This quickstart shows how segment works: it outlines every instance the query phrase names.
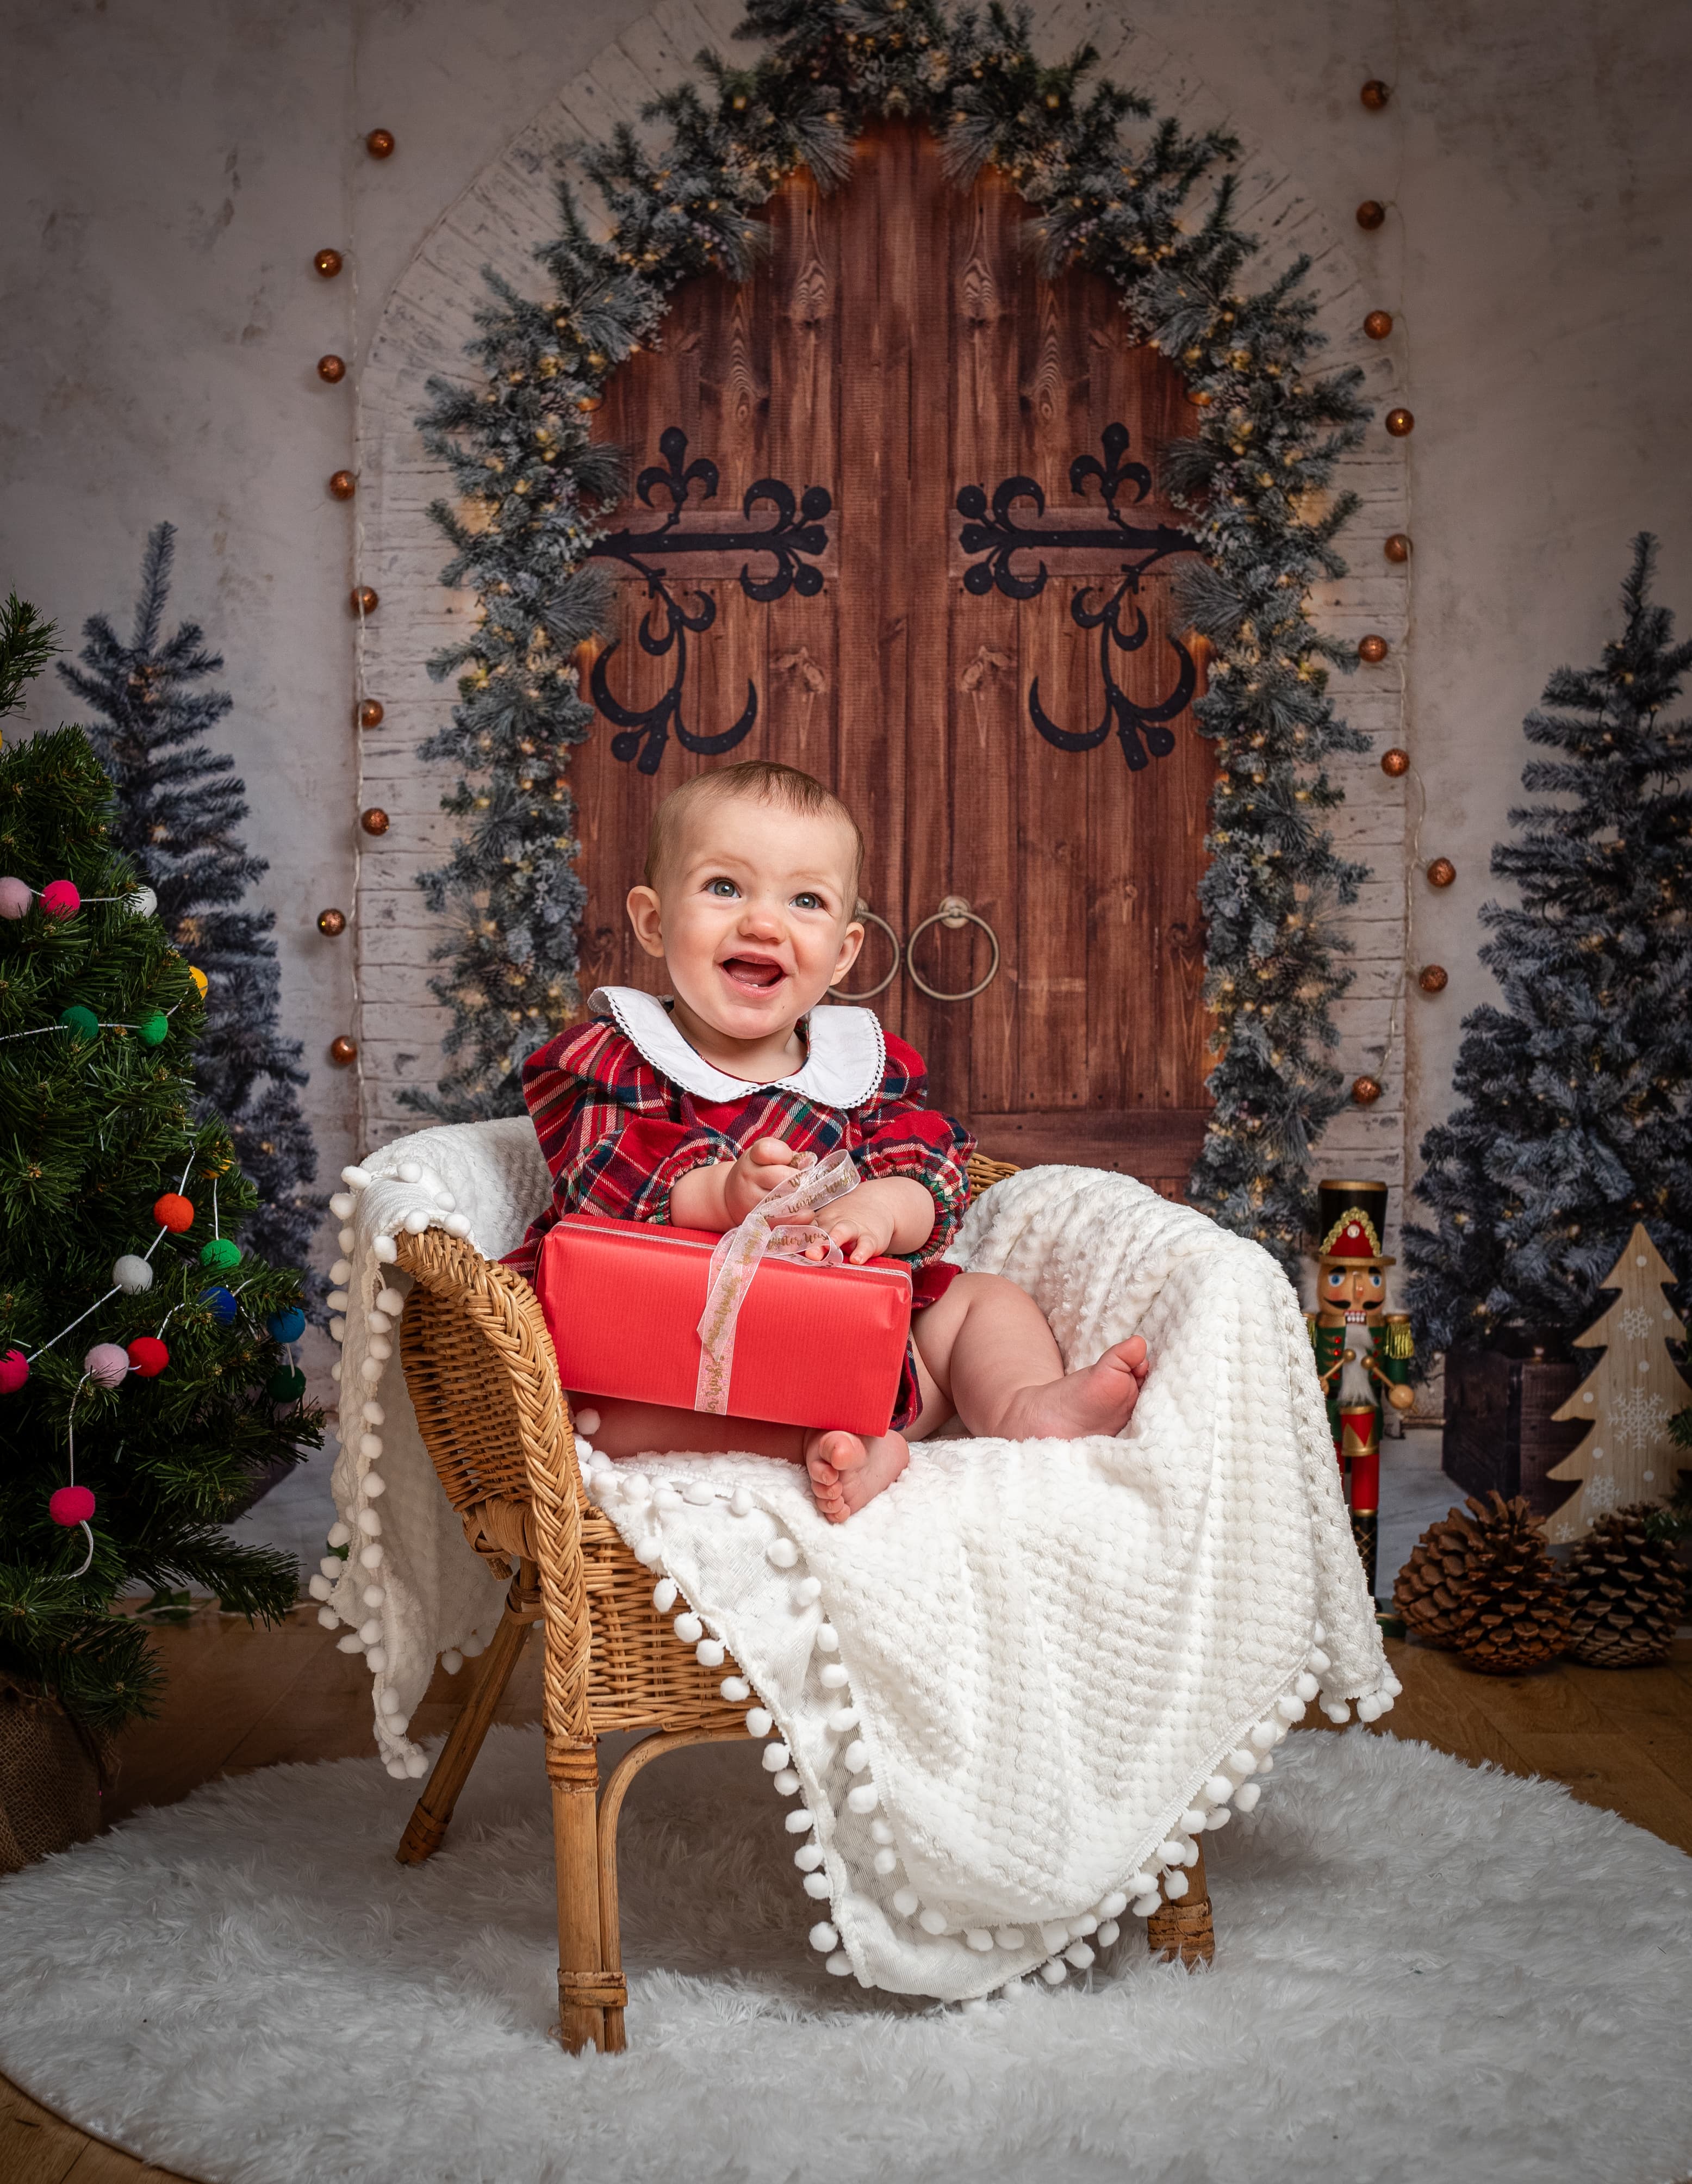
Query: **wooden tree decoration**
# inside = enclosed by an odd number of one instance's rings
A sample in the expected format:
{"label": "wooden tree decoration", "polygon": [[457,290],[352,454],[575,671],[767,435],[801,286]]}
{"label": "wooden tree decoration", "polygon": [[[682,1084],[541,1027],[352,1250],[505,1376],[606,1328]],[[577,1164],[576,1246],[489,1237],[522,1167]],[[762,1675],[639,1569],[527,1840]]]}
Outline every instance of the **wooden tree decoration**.
{"label": "wooden tree decoration", "polygon": [[1578,1340],[1579,1346],[1604,1344],[1603,1354],[1581,1385],[1555,1415],[1557,1422],[1578,1421],[1592,1428],[1578,1447],[1546,1475],[1552,1481],[1580,1480],[1581,1485],[1547,1522],[1546,1535],[1554,1543],[1569,1543],[1587,1535],[1597,1518],[1633,1502],[1667,1501],[1676,1485],[1677,1452],[1670,1434],[1670,1419],[1688,1401],[1687,1382],[1669,1356],[1667,1342],[1685,1340],[1686,1329],[1664,1297],[1664,1288],[1676,1279],[1641,1224],[1636,1223],[1622,1255],[1605,1280],[1605,1290],[1618,1292],[1596,1321]]}

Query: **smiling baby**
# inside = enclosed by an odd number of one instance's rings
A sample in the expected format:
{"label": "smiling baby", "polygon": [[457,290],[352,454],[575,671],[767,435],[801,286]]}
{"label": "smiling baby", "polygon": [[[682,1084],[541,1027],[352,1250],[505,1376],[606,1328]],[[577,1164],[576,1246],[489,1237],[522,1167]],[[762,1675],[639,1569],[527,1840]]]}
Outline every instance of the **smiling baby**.
{"label": "smiling baby", "polygon": [[923,1060],[865,1008],[818,1006],[848,976],[864,942],[856,905],[863,838],[845,805],[808,774],[756,760],[705,772],[671,793],[654,814],[643,881],[628,894],[627,911],[641,948],[664,962],[671,999],[615,987],[593,994],[593,1021],[559,1034],[525,1063],[524,1091],[554,1184],[554,1200],[509,1262],[532,1273],[542,1239],[560,1213],[579,1212],[725,1232],[795,1170],[843,1146],[864,1180],[816,1217],[853,1263],[892,1255],[912,1269],[913,1323],[890,1431],[872,1439],[598,1397],[595,1445],[615,1458],[645,1452],[747,1451],[804,1463],[821,1512],[840,1522],[893,1483],[909,1463],[909,1444],[958,1417],[969,1434],[1020,1440],[1117,1433],[1131,1416],[1149,1365],[1139,1337],[1114,1346],[1087,1369],[1066,1375],[1056,1342],[1035,1303],[1010,1281],[943,1262],[968,1198],[969,1130],[927,1106]]}

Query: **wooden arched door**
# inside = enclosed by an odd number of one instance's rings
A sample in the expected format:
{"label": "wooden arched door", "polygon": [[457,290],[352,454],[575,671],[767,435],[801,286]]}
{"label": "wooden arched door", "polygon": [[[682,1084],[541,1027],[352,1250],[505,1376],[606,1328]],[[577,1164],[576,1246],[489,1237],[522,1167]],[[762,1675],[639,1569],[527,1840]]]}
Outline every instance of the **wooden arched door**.
{"label": "wooden arched door", "polygon": [[[1188,417],[1174,369],[1131,338],[1115,294],[1096,276],[1038,277],[1022,240],[1028,208],[995,172],[961,192],[945,179],[933,139],[914,125],[869,131],[849,185],[826,198],[801,176],[772,202],[770,255],[746,284],[703,277],[677,291],[658,351],[634,358],[614,379],[596,427],[627,452],[637,483],[600,553],[618,582],[617,643],[593,667],[600,720],[574,766],[587,888],[582,981],[660,987],[662,968],[635,950],[622,911],[656,800],[698,769],[760,755],[801,766],[832,784],[858,815],[868,843],[864,899],[904,942],[949,898],[962,898],[980,922],[929,922],[873,1006],[928,1057],[935,1103],[971,1119],[987,1150],[1023,1162],[1068,1159],[1128,1170],[1177,1194],[1204,1130],[1205,1054],[1198,885],[1213,759],[1189,716],[1202,667],[1180,638],[1168,582],[1192,543],[1157,489],[1158,454]],[[891,967],[888,940],[874,927],[853,986],[870,988]]]}

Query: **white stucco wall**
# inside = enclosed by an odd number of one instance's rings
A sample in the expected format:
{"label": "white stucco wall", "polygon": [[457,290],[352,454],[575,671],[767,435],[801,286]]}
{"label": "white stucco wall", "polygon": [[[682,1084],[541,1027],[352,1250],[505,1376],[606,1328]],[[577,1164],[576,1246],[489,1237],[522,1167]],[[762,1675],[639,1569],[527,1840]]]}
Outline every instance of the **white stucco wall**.
{"label": "white stucco wall", "polygon": [[[237,703],[225,731],[253,797],[252,846],[270,860],[289,1028],[305,1039],[314,1076],[307,1098],[329,1176],[359,1148],[355,1084],[324,1058],[329,1039],[352,1023],[351,949],[318,937],[316,911],[350,901],[356,826],[352,511],[329,499],[324,481],[352,456],[356,373],[387,298],[443,211],[603,47],[646,14],[643,0],[7,0],[0,103],[0,573],[75,633],[90,611],[128,612],[145,530],[164,516],[180,529],[175,610],[203,621]],[[1408,1056],[1389,1094],[1404,1099],[1411,1145],[1446,1102],[1461,1014],[1491,989],[1475,958],[1475,913],[1525,752],[1518,726],[1552,665],[1596,655],[1635,529],[1662,534],[1662,597],[1692,618],[1685,265],[1692,220],[1681,173],[1692,17],[1677,1],[1427,1],[1416,10],[1341,0],[1146,0],[1133,16],[1328,214],[1370,294],[1400,321],[1389,348],[1418,427],[1404,452],[1414,537],[1412,638],[1376,677],[1374,712],[1407,664],[1404,727],[1431,805],[1420,851],[1453,858],[1459,881],[1442,896],[1413,879],[1411,960],[1444,962],[1452,983],[1437,1002],[1407,994]],[[1378,234],[1357,231],[1351,208],[1372,195],[1392,209]],[[1366,113],[1356,89],[1372,74],[1396,86],[1385,114]],[[348,272],[326,283],[309,263],[324,243],[348,252]],[[347,356],[355,376],[330,388],[313,369],[326,349]],[[361,139],[380,124],[399,139],[392,160],[371,162]],[[62,716],[52,680],[37,686],[32,723]],[[1400,852],[1391,837],[1368,852],[1395,886]],[[1365,1011],[1344,1067],[1370,1066]]]}

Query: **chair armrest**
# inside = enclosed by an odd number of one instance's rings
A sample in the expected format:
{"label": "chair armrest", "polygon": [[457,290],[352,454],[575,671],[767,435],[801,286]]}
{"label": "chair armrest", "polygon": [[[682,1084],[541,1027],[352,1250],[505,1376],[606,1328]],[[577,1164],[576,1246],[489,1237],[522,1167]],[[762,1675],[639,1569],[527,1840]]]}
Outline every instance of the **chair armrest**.
{"label": "chair armrest", "polygon": [[397,1263],[416,1284],[401,1324],[401,1356],[422,1436],[451,1503],[460,1512],[496,1496],[530,1505],[545,1618],[547,1719],[550,1736],[578,1744],[591,1738],[587,1685],[590,1635],[581,1529],[582,1486],[571,1422],[548,1329],[532,1287],[511,1269],[487,1260],[469,1243],[433,1228],[396,1238]]}

